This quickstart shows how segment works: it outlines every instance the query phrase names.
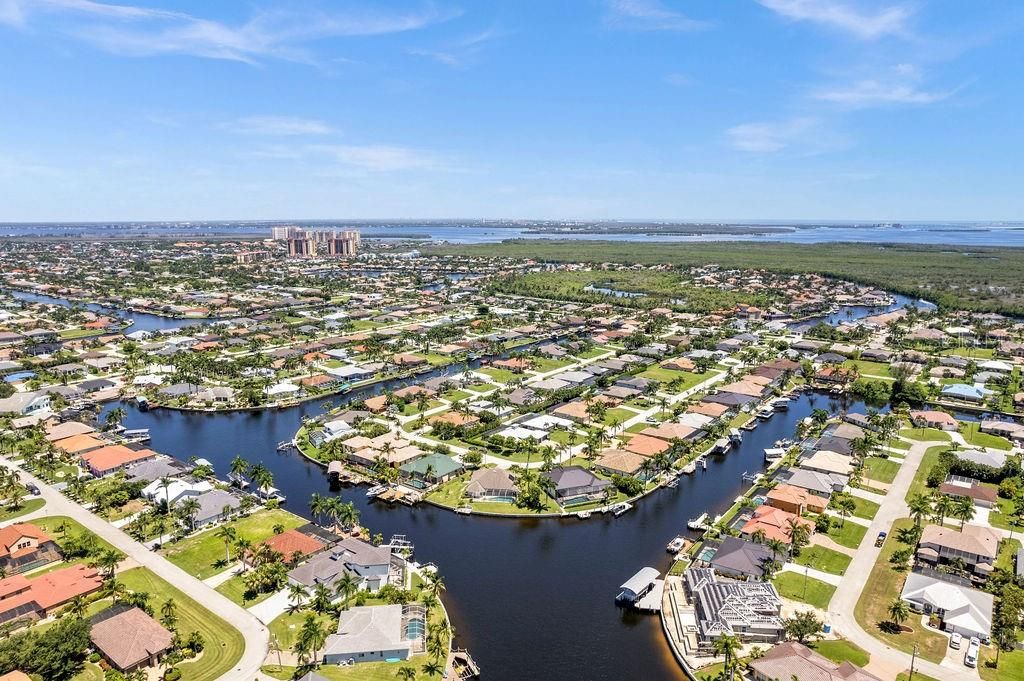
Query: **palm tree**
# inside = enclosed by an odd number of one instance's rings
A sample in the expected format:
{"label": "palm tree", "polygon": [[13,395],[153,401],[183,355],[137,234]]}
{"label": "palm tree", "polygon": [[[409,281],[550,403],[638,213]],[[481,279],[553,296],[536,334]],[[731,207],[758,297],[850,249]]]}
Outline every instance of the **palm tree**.
{"label": "palm tree", "polygon": [[833,496],[831,504],[841,517],[841,526],[845,527],[845,519],[855,513],[857,505],[854,499],[849,495],[845,493],[841,493]]}
{"label": "palm tree", "polygon": [[973,520],[976,511],[973,500],[970,497],[962,496],[956,499],[950,512],[951,516],[961,521],[961,530],[963,530],[966,522]]}
{"label": "palm tree", "polygon": [[347,610],[351,596],[355,594],[358,589],[359,583],[350,573],[346,572],[343,577],[339,579],[335,587],[335,593],[344,597],[343,609]]}
{"label": "palm tree", "polygon": [[773,538],[768,540],[764,543],[768,549],[772,551],[773,555],[777,558],[787,553],[787,547],[785,543],[778,539]]}
{"label": "palm tree", "polygon": [[161,605],[161,622],[169,629],[174,629],[176,621],[176,606],[173,598],[169,598]]}
{"label": "palm tree", "polygon": [[234,526],[228,525],[224,525],[219,528],[216,536],[224,541],[226,554],[225,563],[226,564],[230,563],[230,549],[231,545],[237,538],[237,532]]}
{"label": "palm tree", "polygon": [[79,595],[79,596],[74,597],[68,606],[68,611],[74,618],[80,618],[84,616],[87,610],[88,604],[86,600],[83,596]]}
{"label": "palm tree", "polygon": [[436,598],[439,598],[441,593],[446,589],[443,579],[438,572],[435,571],[426,573],[426,584],[424,589],[427,593]]}
{"label": "palm tree", "polygon": [[290,609],[293,611],[297,611],[301,605],[302,601],[308,597],[308,591],[303,584],[297,582],[293,582],[288,584],[288,599],[291,604]]}
{"label": "palm tree", "polygon": [[247,566],[247,557],[251,545],[251,541],[244,537],[239,537],[235,542],[236,553],[238,556],[242,564],[242,570],[245,571]]}
{"label": "palm tree", "polygon": [[897,597],[890,604],[888,608],[888,613],[891,621],[898,629],[902,623],[909,617],[909,608],[906,602]]}
{"label": "palm tree", "polygon": [[312,598],[309,604],[310,608],[319,615],[325,612],[331,607],[331,594],[328,588],[323,583],[319,583],[314,586],[313,591]]}
{"label": "palm tree", "polygon": [[195,531],[195,517],[201,508],[200,502],[194,497],[190,497],[178,504],[178,510],[188,522],[191,530]]}
{"label": "palm tree", "polygon": [[250,468],[249,475],[258,490],[267,490],[273,485],[273,475],[269,469],[262,463],[257,463]]}
{"label": "palm tree", "polygon": [[230,473],[238,479],[244,479],[245,475],[249,469],[249,463],[244,458],[237,454],[231,461],[229,468]]}
{"label": "palm tree", "polygon": [[437,660],[432,660],[422,665],[422,671],[430,677],[441,676],[444,672],[444,668]]}
{"label": "palm tree", "polygon": [[159,478],[158,486],[164,489],[165,495],[165,503],[168,514],[170,512],[169,493],[169,487],[173,484],[173,480],[166,476]]}
{"label": "palm tree", "polygon": [[939,525],[943,524],[946,517],[952,511],[954,502],[951,497],[943,494],[936,494],[936,497],[934,501],[934,516],[937,520]]}
{"label": "palm tree", "polygon": [[316,664],[316,657],[317,653],[323,645],[327,636],[327,632],[319,618],[312,614],[312,613],[307,614],[299,633],[297,639],[295,646],[295,651],[299,656],[300,660],[305,660],[309,654],[312,656],[312,662]]}
{"label": "palm tree", "polygon": [[923,519],[931,512],[931,502],[927,495],[921,494],[916,494],[907,501],[910,513],[914,520],[916,527],[920,527]]}
{"label": "palm tree", "polygon": [[410,666],[403,666],[398,669],[397,674],[398,678],[404,681],[413,681],[416,677],[417,673],[415,668]]}
{"label": "palm tree", "polygon": [[724,656],[724,670],[728,672],[731,680],[733,678],[734,666],[734,659],[735,653],[740,649],[740,642],[735,636],[723,635],[714,640],[714,650],[716,654]]}

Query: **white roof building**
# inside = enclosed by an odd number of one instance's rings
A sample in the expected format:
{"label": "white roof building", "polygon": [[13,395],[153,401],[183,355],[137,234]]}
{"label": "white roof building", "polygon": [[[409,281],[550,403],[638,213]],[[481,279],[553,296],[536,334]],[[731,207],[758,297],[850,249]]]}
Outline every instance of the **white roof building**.
{"label": "white roof building", "polygon": [[994,595],[966,586],[947,582],[923,574],[911,572],[907,577],[901,597],[916,609],[927,613],[938,612],[942,616],[944,629],[949,632],[957,632],[967,637],[974,636],[984,639],[989,637],[991,628],[994,603]]}

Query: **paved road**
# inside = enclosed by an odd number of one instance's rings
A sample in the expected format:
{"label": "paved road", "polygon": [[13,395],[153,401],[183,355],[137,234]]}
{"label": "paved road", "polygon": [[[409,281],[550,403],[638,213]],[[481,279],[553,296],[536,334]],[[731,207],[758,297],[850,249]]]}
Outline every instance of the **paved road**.
{"label": "paved road", "polygon": [[232,670],[224,674],[221,678],[236,681],[268,678],[261,674],[260,669],[268,651],[269,631],[257,618],[204,583],[168,561],[164,557],[149,550],[126,534],[65,497],[46,483],[23,470],[6,458],[0,456],[0,465],[18,470],[23,480],[32,482],[37,485],[46,504],[34,517],[41,515],[68,516],[118,549],[139,565],[147,568],[221,617],[241,633],[245,641],[245,648],[241,658]]}
{"label": "paved road", "polygon": [[[859,548],[853,558],[829,605],[828,618],[837,632],[870,653],[871,661],[867,669],[883,678],[893,678],[910,667],[911,656],[868,634],[855,619],[853,612],[866,580],[879,556],[881,550],[873,545],[879,531],[889,531],[895,519],[910,517],[905,497],[925,452],[929,447],[946,443],[928,442],[912,445]],[[917,658],[914,670],[943,681],[978,681],[977,672],[959,664],[937,664]]]}

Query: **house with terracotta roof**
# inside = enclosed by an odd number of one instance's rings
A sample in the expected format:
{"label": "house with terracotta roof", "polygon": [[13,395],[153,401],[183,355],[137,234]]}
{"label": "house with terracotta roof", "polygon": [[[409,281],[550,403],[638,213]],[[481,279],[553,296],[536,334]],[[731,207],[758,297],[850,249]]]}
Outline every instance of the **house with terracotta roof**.
{"label": "house with terracotta roof", "polygon": [[740,530],[741,537],[748,539],[752,539],[754,535],[763,532],[766,540],[776,539],[786,544],[790,544],[789,525],[790,521],[794,521],[806,527],[809,532],[813,532],[814,524],[793,513],[765,504],[757,507],[751,517]]}
{"label": "house with terracotta roof", "polygon": [[101,589],[103,581],[96,569],[82,564],[77,564],[41,575],[30,580],[22,575],[14,575],[0,580],[0,624],[22,620],[36,620],[44,618],[53,610],[69,602],[77,596],[83,596]]}
{"label": "house with terracotta roof", "polygon": [[156,458],[158,453],[149,449],[132,449],[123,445],[116,444],[107,446],[89,452],[79,457],[82,463],[95,477],[103,477],[126,467],[131,464]]}
{"label": "house with terracotta roof", "polygon": [[667,450],[671,447],[670,443],[665,440],[647,435],[641,434],[637,434],[630,438],[628,442],[623,446],[625,450],[638,454],[645,457],[653,457]]}
{"label": "house with terracotta roof", "polygon": [[58,546],[51,537],[38,527],[28,523],[16,523],[0,529],[0,568],[7,574],[16,574],[61,560],[62,555]]}
{"label": "house with terracotta roof", "polygon": [[828,504],[828,499],[813,494],[802,488],[791,485],[781,484],[768,492],[766,504],[797,515],[801,515],[806,512],[823,513]]}
{"label": "house with terracotta roof", "polygon": [[594,462],[594,469],[613,475],[637,475],[647,458],[636,453],[619,449],[607,449]]}
{"label": "house with terracotta roof", "polygon": [[972,524],[965,524],[962,530],[931,524],[924,528],[918,546],[916,555],[918,560],[928,564],[938,566],[959,559],[975,581],[984,581],[992,573],[1001,537],[997,531],[989,527]]}
{"label": "house with terracotta roof", "polygon": [[90,639],[95,650],[113,667],[123,673],[146,667],[155,667],[172,645],[173,634],[141,609],[122,605],[109,608],[94,616],[91,620]]}
{"label": "house with terracotta roof", "polygon": [[869,673],[847,661],[837,664],[798,642],[790,641],[777,644],[760,657],[747,663],[747,668],[752,675],[753,681],[774,681],[793,678],[817,681],[882,681],[879,677]]}
{"label": "house with terracotta roof", "polygon": [[933,410],[914,410],[910,412],[910,421],[917,427],[928,427],[951,431],[957,431],[959,425],[956,419],[951,415],[945,412]]}
{"label": "house with terracotta roof", "polygon": [[698,429],[681,423],[668,422],[643,429],[639,434],[665,440],[670,442],[675,439],[682,440],[693,440],[700,436],[703,432]]}
{"label": "house with terracotta roof", "polygon": [[95,437],[91,434],[83,433],[64,438],[53,442],[53,446],[59,451],[73,455],[79,455],[104,447],[110,443]]}

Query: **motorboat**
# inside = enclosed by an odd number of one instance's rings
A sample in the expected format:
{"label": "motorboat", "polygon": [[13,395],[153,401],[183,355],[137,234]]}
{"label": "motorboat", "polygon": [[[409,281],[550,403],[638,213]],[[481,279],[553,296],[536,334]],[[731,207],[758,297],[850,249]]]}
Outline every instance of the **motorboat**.
{"label": "motorboat", "polygon": [[591,517],[591,511],[580,511],[575,514],[577,518],[582,519],[587,519]]}
{"label": "motorboat", "polygon": [[472,513],[472,508],[467,506],[463,506],[455,509],[455,513],[459,514],[468,515]]}
{"label": "motorboat", "polygon": [[681,535],[677,535],[676,537],[667,544],[666,550],[670,553],[675,554],[682,550],[685,545],[686,541],[685,537]]}
{"label": "motorboat", "polygon": [[690,519],[687,523],[687,527],[691,530],[697,531],[709,529],[707,523],[709,516],[707,512],[705,512],[696,518]]}
{"label": "motorboat", "polygon": [[615,517],[619,517],[633,508],[633,506],[627,502],[622,502],[612,506],[610,510]]}
{"label": "motorboat", "polygon": [[368,489],[366,493],[366,497],[375,497],[382,493],[388,489],[387,485],[379,484],[381,485],[376,485]]}

